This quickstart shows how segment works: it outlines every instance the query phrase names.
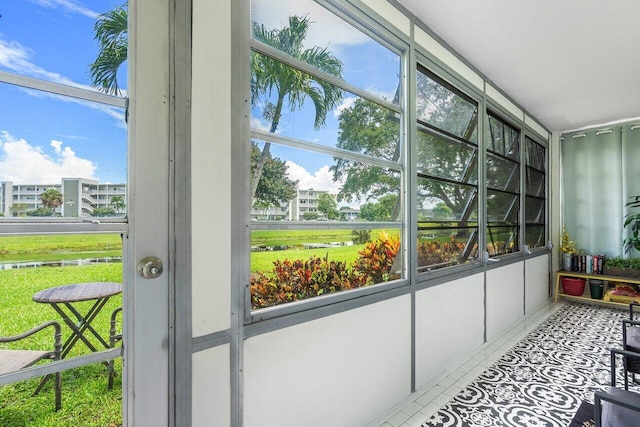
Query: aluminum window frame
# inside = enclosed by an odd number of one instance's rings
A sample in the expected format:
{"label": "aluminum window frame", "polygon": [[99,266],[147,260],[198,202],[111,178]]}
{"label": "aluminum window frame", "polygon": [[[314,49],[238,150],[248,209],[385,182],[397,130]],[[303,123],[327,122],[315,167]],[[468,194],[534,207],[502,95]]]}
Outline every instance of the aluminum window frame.
{"label": "aluminum window frame", "polygon": [[[341,18],[347,23],[398,55],[400,67],[399,87],[400,91],[399,102],[395,104],[339,78],[319,70],[308,64],[254,39],[250,33],[246,35],[250,52],[256,52],[281,62],[286,65],[322,80],[400,115],[399,120],[399,158],[396,162],[334,147],[316,145],[307,141],[254,129],[248,126],[249,141],[253,138],[289,147],[332,156],[390,169],[400,173],[400,197],[402,201],[401,216],[397,222],[369,222],[360,224],[349,222],[342,224],[335,222],[329,223],[331,227],[342,229],[361,229],[381,226],[400,230],[401,246],[398,255],[402,255],[403,275],[400,279],[380,283],[367,287],[349,290],[256,310],[252,311],[248,269],[250,262],[250,232],[254,230],[327,229],[329,224],[298,221],[291,221],[285,224],[276,224],[266,221],[248,221],[246,230],[249,234],[245,251],[247,271],[243,275],[243,287],[244,325],[250,325],[303,313],[329,306],[329,312],[340,311],[343,304],[349,305],[351,300],[361,300],[371,298],[383,300],[390,293],[397,293],[399,289],[406,288],[401,293],[408,292],[411,274],[409,263],[410,252],[407,244],[410,225],[408,219],[408,200],[407,153],[409,145],[406,126],[407,121],[408,99],[406,80],[410,43],[385,28],[355,6],[346,2],[313,0],[318,4]],[[251,209],[250,202],[245,195],[245,208],[247,218]],[[245,165],[248,161],[248,148],[244,148]],[[251,28],[252,17],[246,17]]]}

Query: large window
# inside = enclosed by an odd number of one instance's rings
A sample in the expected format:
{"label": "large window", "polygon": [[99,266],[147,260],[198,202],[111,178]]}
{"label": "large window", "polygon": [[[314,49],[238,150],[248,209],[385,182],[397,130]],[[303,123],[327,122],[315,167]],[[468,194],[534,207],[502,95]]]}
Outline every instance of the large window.
{"label": "large window", "polygon": [[396,280],[405,276],[401,245],[403,234],[403,148],[401,132],[400,50],[356,27],[338,10],[328,10],[312,1],[274,1],[254,0],[252,4],[251,110],[250,170],[251,192],[251,222],[250,289],[251,309],[256,310]]}
{"label": "large window", "polygon": [[478,188],[477,103],[470,98],[430,73],[420,66],[417,75],[416,89],[417,93],[416,99],[418,138],[416,142],[417,161],[417,211],[418,237],[417,250],[419,270],[427,270],[467,263],[478,258]]}
{"label": "large window", "polygon": [[494,256],[519,251],[520,175],[520,131],[495,115],[489,112],[486,129],[486,199],[487,219],[486,228],[487,250],[490,256]]}

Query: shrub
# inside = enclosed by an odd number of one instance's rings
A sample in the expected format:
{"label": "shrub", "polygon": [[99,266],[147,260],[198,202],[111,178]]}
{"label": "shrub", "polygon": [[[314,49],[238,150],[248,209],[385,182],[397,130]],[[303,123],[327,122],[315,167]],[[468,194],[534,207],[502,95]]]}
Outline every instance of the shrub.
{"label": "shrub", "polygon": [[456,263],[460,260],[460,255],[465,248],[465,244],[460,242],[456,242],[454,237],[450,242],[431,241],[427,242],[420,242],[417,249],[418,255],[418,266],[428,266],[442,264]]}
{"label": "shrub", "polygon": [[349,269],[345,262],[329,261],[327,254],[323,259],[313,256],[306,260],[278,260],[274,262],[274,269],[270,272],[260,272],[252,274],[250,286],[252,308],[257,309],[308,298],[374,284],[398,278],[399,274],[390,271],[400,246],[399,239],[390,236],[383,232],[376,242],[369,242],[363,250],[359,252],[360,256]]}
{"label": "shrub", "polygon": [[367,286],[399,278],[399,274],[390,271],[400,247],[400,243],[399,239],[391,236],[384,231],[380,233],[377,241],[368,243],[363,250],[359,252],[360,257],[354,261],[353,269],[361,283],[361,286]]}

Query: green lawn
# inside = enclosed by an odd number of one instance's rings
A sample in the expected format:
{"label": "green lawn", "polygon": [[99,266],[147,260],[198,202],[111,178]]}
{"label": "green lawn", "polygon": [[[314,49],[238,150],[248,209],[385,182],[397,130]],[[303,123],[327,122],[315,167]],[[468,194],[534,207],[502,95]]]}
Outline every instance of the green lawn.
{"label": "green lawn", "polygon": [[[349,242],[353,240],[354,236],[350,230],[318,230],[254,231],[251,235],[251,243],[252,247],[267,246],[277,246],[300,247],[293,249],[251,252],[251,265],[249,269],[253,272],[273,270],[273,262],[277,260],[307,260],[313,255],[320,257],[328,256],[329,260],[345,262],[349,265],[359,256],[358,252],[364,248],[364,244],[313,249],[301,249],[302,244],[309,243],[320,243]],[[371,241],[376,240],[383,230],[377,229],[371,231]],[[386,230],[392,235],[398,236],[399,230]]]}
{"label": "green lawn", "polygon": [[273,268],[273,262],[277,260],[295,260],[300,259],[307,260],[313,255],[320,257],[328,256],[329,260],[346,262],[349,266],[358,256],[358,252],[364,248],[364,244],[359,245],[325,248],[298,250],[294,249],[277,251],[251,252],[251,272],[264,271],[271,271]]}
{"label": "green lawn", "polygon": [[117,234],[89,234],[85,235],[46,235],[24,236],[0,236],[0,263],[7,263],[19,261],[52,261],[85,258],[122,256],[122,237]]}
{"label": "green lawn", "polygon": [[[117,375],[114,390],[107,390],[108,377],[105,365],[95,364],[62,372],[62,410],[54,412],[53,381],[49,381],[38,396],[31,396],[41,379],[28,380],[0,387],[0,426],[105,426],[112,427],[121,425],[121,360],[116,362]],[[79,267],[47,267],[0,270],[0,336],[8,336],[23,332],[47,320],[57,320],[62,324],[63,340],[71,333],[51,306],[33,302],[31,298],[37,291],[56,286],[89,281],[109,281],[122,282],[122,263],[112,264],[102,264]],[[88,247],[93,248],[102,241],[102,247],[118,244],[111,236],[98,235],[88,239],[80,238],[77,246],[73,247],[71,236],[50,236],[44,239],[34,236],[14,238],[10,237],[0,239],[0,246],[11,255],[32,249],[46,255],[52,255],[46,251],[52,241],[61,237],[61,247],[70,252],[80,252]],[[110,300],[93,324],[102,336],[108,336],[110,312],[122,304],[121,295]],[[52,347],[52,334],[48,329],[17,345],[6,345],[6,349],[26,346],[30,349],[48,349]],[[69,357],[90,352],[83,343],[79,342]],[[90,302],[78,306],[85,310]],[[41,255],[35,255],[34,259],[40,259]],[[54,245],[53,250],[57,250],[58,246]]]}

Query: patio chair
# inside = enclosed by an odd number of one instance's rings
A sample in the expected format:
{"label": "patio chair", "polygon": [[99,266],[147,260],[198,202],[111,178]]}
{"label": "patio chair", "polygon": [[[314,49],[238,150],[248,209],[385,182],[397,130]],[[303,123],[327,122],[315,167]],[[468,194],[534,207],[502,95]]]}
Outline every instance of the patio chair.
{"label": "patio chair", "polygon": [[594,419],[596,427],[638,427],[640,418],[640,394],[627,389],[628,385],[626,379],[627,373],[625,369],[625,389],[616,387],[616,356],[621,355],[624,361],[626,367],[629,358],[640,358],[640,353],[633,352],[619,349],[611,349],[611,386],[608,390],[596,391],[594,395]]}
{"label": "patio chair", "polygon": [[[56,360],[60,360],[62,343],[61,342],[61,328],[58,322],[54,321],[49,321],[35,327],[27,332],[18,335],[7,337],[0,337],[0,343],[7,343],[19,341],[31,336],[47,327],[52,326],[54,330],[54,342],[52,351],[25,350],[0,349],[0,375],[14,372],[33,365],[39,361],[47,359]],[[61,372],[55,372],[55,410],[58,411],[61,407]]]}
{"label": "patio chair", "polygon": [[[629,305],[629,320],[623,320],[623,349],[635,353],[640,353],[640,321],[636,320],[640,314],[640,312],[635,312],[640,308],[640,304],[633,302]],[[632,381],[635,381],[635,374],[640,374],[640,357],[625,357],[625,389],[628,389],[628,375],[629,371],[632,375]],[[636,315],[634,320],[634,314]]]}
{"label": "patio chair", "polygon": [[[110,341],[109,343],[111,348],[115,348],[115,343],[122,340],[122,332],[118,333],[116,328],[117,318],[118,313],[122,313],[122,307],[118,307],[113,311],[111,315],[110,328]],[[108,388],[110,391],[113,387],[113,383],[115,375],[114,363],[114,359],[108,360]]]}

